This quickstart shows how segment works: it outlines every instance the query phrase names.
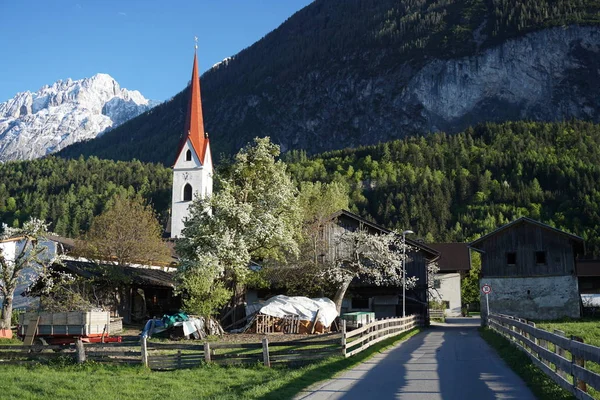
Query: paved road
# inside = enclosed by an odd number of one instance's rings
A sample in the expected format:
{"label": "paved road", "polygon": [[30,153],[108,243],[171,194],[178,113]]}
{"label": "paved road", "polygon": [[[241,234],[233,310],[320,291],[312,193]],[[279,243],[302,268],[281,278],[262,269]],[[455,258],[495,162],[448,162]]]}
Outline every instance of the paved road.
{"label": "paved road", "polygon": [[447,324],[437,324],[430,329],[421,333],[331,380],[317,384],[299,394],[296,399],[318,400],[325,399],[361,400],[372,399],[380,400],[389,399],[416,400],[469,400],[506,399],[535,400],[534,396],[519,377],[504,363],[479,335],[477,331],[480,321],[476,318],[447,319]]}

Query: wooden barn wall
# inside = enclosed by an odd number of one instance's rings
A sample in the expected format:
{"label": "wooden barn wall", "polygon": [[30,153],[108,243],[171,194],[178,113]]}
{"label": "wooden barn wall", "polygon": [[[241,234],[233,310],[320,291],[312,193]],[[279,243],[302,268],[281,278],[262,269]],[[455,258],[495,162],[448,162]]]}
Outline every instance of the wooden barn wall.
{"label": "wooden barn wall", "polygon": [[[496,234],[482,243],[481,248],[485,253],[482,254],[482,276],[489,277],[534,276],[548,276],[573,275],[575,270],[573,249],[572,244],[568,237],[550,231],[541,227],[529,224],[519,224]],[[535,252],[546,251],[546,265],[541,265],[536,264]],[[507,252],[516,252],[516,265],[507,264]]]}

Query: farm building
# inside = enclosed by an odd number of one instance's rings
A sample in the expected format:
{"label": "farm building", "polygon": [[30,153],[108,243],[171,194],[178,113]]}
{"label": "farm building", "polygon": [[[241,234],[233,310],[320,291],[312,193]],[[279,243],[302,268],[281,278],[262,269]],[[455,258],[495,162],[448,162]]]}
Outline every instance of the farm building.
{"label": "farm building", "polygon": [[[579,237],[526,217],[522,217],[476,240],[470,244],[471,249],[481,253],[482,267],[480,284],[489,284],[493,290],[489,297],[490,311],[507,314],[529,319],[555,319],[565,317],[577,318],[581,317],[578,283],[576,272],[576,258],[585,252],[583,239]],[[485,312],[485,300],[482,296],[482,308]]]}
{"label": "farm building", "polygon": [[440,253],[440,257],[437,263],[439,269],[434,278],[434,286],[431,291],[432,300],[442,301],[446,305],[445,316],[460,316],[462,307],[461,290],[461,282],[470,269],[470,261],[468,243],[433,243],[428,246]]}
{"label": "farm building", "polygon": [[[112,316],[123,318],[124,323],[130,323],[136,321],[144,321],[150,318],[178,311],[181,306],[181,299],[174,294],[175,283],[173,273],[174,269],[167,267],[134,265],[120,266],[109,264],[100,264],[82,259],[72,259],[66,258],[59,264],[53,264],[51,268],[56,272],[66,273],[84,278],[84,285],[78,284],[73,290],[84,292],[93,288],[94,296],[102,307],[110,311]],[[30,288],[31,292],[35,294],[42,288],[39,283],[34,283]]]}
{"label": "farm building", "polygon": [[[376,318],[402,316],[402,286],[379,286],[368,283],[359,279],[355,279],[348,289],[342,307],[342,313],[360,311],[373,311]],[[413,276],[418,279],[416,287],[406,290],[406,315],[418,314],[424,317],[428,316],[428,265],[438,259],[439,253],[433,249],[421,243],[406,237],[406,243],[411,247],[407,254],[406,272],[408,277]],[[331,216],[329,222],[324,227],[324,235],[330,243],[334,243],[336,237],[347,230],[353,231],[361,228],[375,234],[385,234],[391,231],[348,211],[342,209]]]}
{"label": "farm building", "polygon": [[[382,318],[402,315],[402,285],[379,286],[362,279],[354,279],[347,291],[342,304],[341,313],[361,311],[375,312],[376,318]],[[423,244],[407,238],[406,242],[411,248],[407,253],[406,275],[418,277],[417,286],[406,291],[406,315],[417,314],[427,317],[428,312],[428,265],[438,259],[438,252]],[[344,231],[354,231],[360,228],[374,234],[385,234],[391,231],[348,211],[340,210],[329,217],[322,227],[321,242],[322,249],[321,254],[322,259],[333,258],[340,249],[336,248],[336,240]],[[246,294],[247,310],[253,310],[265,299],[275,294],[286,292],[286,278],[284,272],[280,276],[276,276],[271,288],[258,290],[248,290]]]}

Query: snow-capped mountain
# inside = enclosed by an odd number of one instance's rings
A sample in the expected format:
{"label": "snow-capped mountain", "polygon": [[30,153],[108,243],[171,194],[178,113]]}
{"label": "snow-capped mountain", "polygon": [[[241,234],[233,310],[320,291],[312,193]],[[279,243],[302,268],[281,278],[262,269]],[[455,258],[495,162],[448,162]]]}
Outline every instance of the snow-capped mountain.
{"label": "snow-capped mountain", "polygon": [[20,92],[12,99],[0,104],[0,161],[37,158],[59,150],[73,143],[93,138],[112,128],[117,126],[151,108],[155,103],[148,101],[139,91],[123,89],[109,74],[98,73],[90,78],[78,80],[60,80],[50,86],[45,86],[36,92]]}

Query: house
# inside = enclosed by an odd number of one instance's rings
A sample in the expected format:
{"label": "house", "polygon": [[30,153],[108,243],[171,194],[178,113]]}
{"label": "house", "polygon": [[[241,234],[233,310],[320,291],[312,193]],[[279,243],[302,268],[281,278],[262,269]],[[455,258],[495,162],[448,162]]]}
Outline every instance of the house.
{"label": "house", "polygon": [[576,270],[580,295],[582,302],[582,310],[584,315],[595,315],[600,309],[600,260],[596,259],[578,259],[576,262]]}
{"label": "house", "polygon": [[[578,281],[576,273],[576,258],[585,253],[584,242],[582,238],[526,217],[522,217],[472,242],[469,247],[481,254],[482,267],[480,284],[490,284],[492,291],[489,295],[489,306],[491,311],[531,319],[555,319],[565,317],[577,318],[581,317]],[[482,311],[485,312],[485,299],[482,293]]]}
{"label": "house", "polygon": [[[63,254],[69,249],[72,244],[72,240],[53,235],[47,235],[39,244],[46,249],[39,255],[40,260],[46,261],[50,261],[54,259],[59,255]],[[19,282],[14,293],[13,304],[13,309],[25,308],[33,306],[38,300],[22,296],[30,283],[30,280],[36,277],[38,271],[32,267],[28,267],[20,274],[22,278]],[[0,240],[0,251],[5,259],[11,261],[15,260],[27,244],[26,239],[20,236],[16,236]],[[0,304],[4,300],[0,297]]]}
{"label": "house", "polygon": [[[342,304],[342,313],[358,311],[373,311],[376,318],[402,316],[402,286],[391,285],[385,286],[378,286],[356,278],[347,290],[345,298]],[[428,265],[436,261],[439,256],[438,252],[422,243],[413,240],[407,237],[406,244],[410,247],[407,253],[406,272],[408,277],[414,276],[418,279],[415,287],[406,290],[406,315],[418,314],[426,318],[428,314]],[[335,238],[349,230],[365,229],[372,234],[387,234],[392,231],[346,210],[340,210],[332,215],[322,229],[327,243],[335,243]]]}
{"label": "house", "polygon": [[445,312],[446,316],[461,316],[462,305],[461,292],[461,284],[462,280],[470,270],[470,251],[467,243],[433,243],[428,246],[439,252],[440,256],[437,262],[439,269],[434,278],[434,286],[430,293],[432,300],[442,301],[446,307]]}

